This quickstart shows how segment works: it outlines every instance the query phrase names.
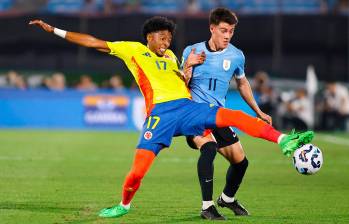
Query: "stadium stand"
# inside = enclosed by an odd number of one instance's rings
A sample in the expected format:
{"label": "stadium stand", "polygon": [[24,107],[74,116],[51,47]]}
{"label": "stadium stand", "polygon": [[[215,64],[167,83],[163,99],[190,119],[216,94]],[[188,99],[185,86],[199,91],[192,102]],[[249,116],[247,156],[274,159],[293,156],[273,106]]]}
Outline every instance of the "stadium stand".
{"label": "stadium stand", "polygon": [[184,5],[184,1],[172,0],[163,1],[161,0],[144,0],[142,1],[141,2],[141,7],[142,11],[147,12],[176,12],[180,10],[181,10]]}
{"label": "stadium stand", "polygon": [[[48,0],[46,4],[45,11],[52,13],[76,13],[86,11],[100,13],[104,11],[105,5],[112,4],[124,7],[127,12],[128,5],[139,5],[139,10],[148,13],[159,13],[163,12],[178,13],[188,11],[188,5],[195,5],[199,11],[205,12],[219,6],[223,6],[242,13],[262,14],[285,13],[290,13],[294,14],[305,13],[311,14],[324,12],[329,10],[330,11],[341,5],[342,1],[338,0],[258,0],[237,0],[233,1],[229,0],[222,0],[218,1],[210,0],[191,0],[187,1],[183,0],[114,0]],[[7,11],[16,6],[16,0],[0,0],[0,11]]]}
{"label": "stadium stand", "polygon": [[47,4],[46,8],[48,12],[56,13],[65,12],[70,12],[72,13],[80,11],[82,9],[84,2],[83,0],[49,0]]}
{"label": "stadium stand", "polygon": [[12,1],[14,0],[0,0],[0,11],[4,11],[8,10],[12,7],[14,2]]}

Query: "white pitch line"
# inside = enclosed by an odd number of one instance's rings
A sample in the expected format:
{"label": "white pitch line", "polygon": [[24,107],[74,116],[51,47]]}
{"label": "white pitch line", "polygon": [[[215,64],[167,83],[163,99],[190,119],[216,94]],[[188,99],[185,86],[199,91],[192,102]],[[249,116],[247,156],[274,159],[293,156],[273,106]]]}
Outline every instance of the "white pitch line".
{"label": "white pitch line", "polygon": [[339,145],[348,146],[349,146],[349,140],[348,140],[344,138],[337,137],[329,135],[320,135],[322,136],[318,139],[317,140],[321,141],[325,141],[331,143]]}

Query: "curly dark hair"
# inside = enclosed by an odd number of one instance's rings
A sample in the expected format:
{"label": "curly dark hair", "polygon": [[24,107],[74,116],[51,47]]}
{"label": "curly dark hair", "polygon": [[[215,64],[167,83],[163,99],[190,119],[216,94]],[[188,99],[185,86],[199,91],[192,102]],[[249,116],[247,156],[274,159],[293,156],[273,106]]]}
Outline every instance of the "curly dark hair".
{"label": "curly dark hair", "polygon": [[159,16],[155,16],[151,18],[145,21],[145,22],[143,25],[142,33],[145,40],[146,40],[147,34],[154,32],[165,30],[168,30],[173,36],[176,28],[176,24],[173,21],[168,19],[169,18]]}
{"label": "curly dark hair", "polygon": [[226,8],[216,8],[210,12],[209,20],[209,24],[212,25],[217,25],[221,22],[223,22],[227,23],[231,25],[235,25],[238,23],[238,19],[235,13]]}

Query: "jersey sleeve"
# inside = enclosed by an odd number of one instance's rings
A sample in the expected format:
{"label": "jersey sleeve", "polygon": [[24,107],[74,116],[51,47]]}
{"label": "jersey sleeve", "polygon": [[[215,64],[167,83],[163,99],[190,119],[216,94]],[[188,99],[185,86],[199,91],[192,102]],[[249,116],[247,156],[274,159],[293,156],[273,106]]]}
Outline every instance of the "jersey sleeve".
{"label": "jersey sleeve", "polygon": [[184,50],[182,55],[180,68],[183,69],[185,61],[186,61],[191,51],[192,47],[193,46],[187,46]]}
{"label": "jersey sleeve", "polygon": [[243,53],[243,52],[240,51],[241,56],[240,57],[239,62],[237,66],[237,67],[234,72],[234,76],[237,78],[240,78],[245,77],[245,73],[244,69],[245,65],[245,57]]}
{"label": "jersey sleeve", "polygon": [[125,61],[130,60],[137,50],[139,46],[139,44],[138,42],[120,41],[117,41],[113,42],[107,42],[107,44],[110,50],[109,54],[120,58],[121,59]]}

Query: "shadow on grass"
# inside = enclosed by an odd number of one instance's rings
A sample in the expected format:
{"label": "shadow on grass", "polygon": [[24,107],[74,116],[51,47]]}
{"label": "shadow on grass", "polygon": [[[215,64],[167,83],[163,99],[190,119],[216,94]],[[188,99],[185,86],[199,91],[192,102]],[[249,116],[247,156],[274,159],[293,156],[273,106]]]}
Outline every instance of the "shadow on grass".
{"label": "shadow on grass", "polygon": [[0,202],[0,209],[9,210],[22,210],[36,212],[46,212],[63,213],[67,213],[78,212],[83,208],[69,207],[61,207],[49,205],[45,205],[44,203],[37,203],[25,202],[27,203],[19,202]]}
{"label": "shadow on grass", "polygon": [[[196,216],[180,217],[182,218],[169,217],[166,219],[161,219],[156,221],[156,223],[188,223],[186,222],[194,223],[198,223],[202,221],[205,221],[198,215],[194,215]],[[144,224],[154,224],[154,221],[145,221],[143,222],[141,221],[137,223]],[[126,222],[124,223],[129,223],[127,222]]]}
{"label": "shadow on grass", "polygon": [[191,222],[195,222],[195,223],[203,220],[200,216],[196,215],[197,216],[186,217],[175,219],[177,218],[173,218],[170,220],[166,220],[166,223],[180,223]]}
{"label": "shadow on grass", "polygon": [[72,223],[76,224],[87,223],[93,223],[93,222],[98,220],[98,218],[89,218],[91,219],[87,219],[77,220],[79,219],[68,221],[63,222],[67,224]]}
{"label": "shadow on grass", "polygon": [[[29,202],[23,203],[25,202],[0,202],[0,210],[17,210],[28,211],[36,213],[39,212],[46,213],[50,213],[61,214],[60,218],[64,219],[64,223],[91,223],[97,220],[98,219],[97,214],[95,218],[87,217],[86,216],[87,216],[93,213],[92,209],[87,207],[83,208],[79,207],[62,207],[50,205],[45,205],[45,203],[41,203],[35,202],[36,203]],[[85,219],[80,219],[78,218],[83,218],[85,215]]]}

